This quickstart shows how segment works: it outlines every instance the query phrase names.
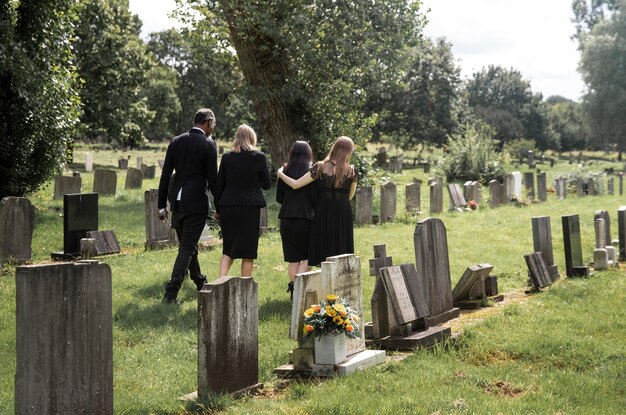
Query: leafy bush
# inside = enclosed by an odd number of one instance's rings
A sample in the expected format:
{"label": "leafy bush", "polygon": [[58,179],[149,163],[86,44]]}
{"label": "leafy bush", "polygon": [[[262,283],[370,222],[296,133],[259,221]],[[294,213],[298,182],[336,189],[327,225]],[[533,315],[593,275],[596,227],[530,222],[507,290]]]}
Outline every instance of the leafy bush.
{"label": "leafy bush", "polygon": [[485,124],[466,124],[461,130],[459,134],[452,135],[448,138],[447,153],[438,168],[441,174],[445,175],[448,181],[458,181],[477,180],[483,183],[487,183],[492,179],[502,180],[504,173],[501,154],[497,152],[493,139],[494,131]]}
{"label": "leafy bush", "polygon": [[536,155],[537,151],[535,140],[530,139],[521,138],[519,139],[512,140],[506,143],[505,149],[514,159],[521,160],[525,159],[528,155],[528,151],[533,151]]}

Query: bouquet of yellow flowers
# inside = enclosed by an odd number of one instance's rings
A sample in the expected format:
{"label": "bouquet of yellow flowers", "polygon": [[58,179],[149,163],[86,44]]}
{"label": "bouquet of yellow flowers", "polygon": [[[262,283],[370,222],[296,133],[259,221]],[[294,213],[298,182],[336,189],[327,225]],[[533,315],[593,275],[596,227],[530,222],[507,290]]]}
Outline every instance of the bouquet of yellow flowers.
{"label": "bouquet of yellow flowers", "polygon": [[339,334],[344,333],[351,338],[356,338],[360,337],[359,326],[359,318],[356,312],[349,305],[346,299],[339,299],[335,294],[328,294],[325,301],[320,301],[320,304],[314,304],[304,312],[304,326],[303,330],[305,335],[313,335],[318,337],[324,334]]}

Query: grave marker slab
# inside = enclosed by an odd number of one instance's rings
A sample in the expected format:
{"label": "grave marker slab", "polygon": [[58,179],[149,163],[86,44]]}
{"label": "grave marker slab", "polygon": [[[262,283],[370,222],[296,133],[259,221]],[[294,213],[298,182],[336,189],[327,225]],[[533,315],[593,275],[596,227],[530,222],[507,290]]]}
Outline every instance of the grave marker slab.
{"label": "grave marker slab", "polygon": [[143,163],[143,157],[137,157],[136,160],[136,168],[140,170],[141,170]]}
{"label": "grave marker slab", "polygon": [[618,228],[619,250],[619,260],[626,261],[626,206],[620,206],[618,209]]}
{"label": "grave marker slab", "polygon": [[546,173],[542,172],[537,175],[537,197],[539,201],[546,201],[547,199],[547,180]]}
{"label": "grave marker slab", "polygon": [[534,173],[532,172],[525,172],[523,176],[524,178],[524,186],[526,190],[526,193],[527,197],[534,200],[535,198],[535,184]]}
{"label": "grave marker slab", "polygon": [[80,193],[78,194],[68,194],[64,195],[63,233],[64,239],[63,252],[52,253],[52,258],[59,260],[76,259],[80,254],[80,240],[87,237],[87,232],[97,230],[98,228],[98,193]]}
{"label": "grave marker slab", "polygon": [[610,222],[610,216],[608,210],[596,210],[594,214],[594,221],[600,218],[604,220],[604,246],[611,246],[612,242],[612,239],[610,235],[611,231]]}
{"label": "grave marker slab", "polygon": [[142,164],[141,169],[143,176],[144,179],[153,179],[155,178],[156,170],[156,166],[154,165],[150,165]]}
{"label": "grave marker slab", "polygon": [[380,198],[381,212],[380,219],[381,223],[390,222],[394,222],[396,215],[396,205],[397,191],[396,186],[393,182],[388,182],[380,186]]}
{"label": "grave marker slab", "polygon": [[463,195],[463,192],[459,184],[455,183],[447,185],[448,190],[450,198],[450,210],[463,209],[467,204],[467,203]]}
{"label": "grave marker slab", "polygon": [[543,216],[531,218],[534,252],[541,252],[552,280],[554,281],[559,278],[558,267],[555,263],[553,253],[550,218],[549,216]]}
{"label": "grave marker slab", "polygon": [[488,185],[489,189],[489,193],[490,197],[489,204],[491,208],[495,208],[499,206],[501,202],[500,203],[502,189],[501,188],[501,184],[496,180],[491,180]]}
{"label": "grave marker slab", "polygon": [[355,222],[357,225],[370,224],[372,223],[373,207],[373,201],[372,186],[363,186],[357,188],[355,196]]}
{"label": "grave marker slab", "polygon": [[430,213],[432,214],[441,213],[443,210],[443,186],[441,182],[436,180],[429,183],[430,195]]}
{"label": "grave marker slab", "polygon": [[91,152],[86,152],[85,171],[87,172],[91,172],[93,169],[93,153]]}
{"label": "grave marker slab", "polygon": [[32,237],[34,228],[35,208],[28,199],[19,197],[4,197],[0,202],[0,263],[8,262],[11,263],[23,263],[31,260],[32,254]]}
{"label": "grave marker slab", "polygon": [[118,168],[124,170],[126,170],[128,167],[128,159],[123,158],[119,158],[121,159],[118,159]]}
{"label": "grave marker slab", "polygon": [[63,199],[64,194],[73,194],[80,193],[81,189],[81,177],[67,176],[59,175],[55,177],[54,198],[56,200]]}
{"label": "grave marker slab", "polygon": [[86,232],[86,237],[94,239],[96,248],[96,252],[98,256],[103,255],[120,253],[120,248],[119,243],[116,237],[114,232],[111,230],[104,230],[102,231],[90,231]]}
{"label": "grave marker slab", "polygon": [[552,280],[542,255],[538,252],[528,254],[523,256],[525,260],[528,268],[529,274],[530,279],[532,284],[535,289],[539,289],[544,288],[552,284]]}
{"label": "grave marker slab", "polygon": [[110,266],[95,261],[82,262],[24,266],[16,268],[16,345],[15,414],[113,414],[113,347],[112,324],[112,283]]}
{"label": "grave marker slab", "polygon": [[114,170],[96,169],[94,173],[93,192],[102,195],[116,195],[117,174]]}
{"label": "grave marker slab", "polygon": [[513,177],[513,190],[512,192],[514,197],[519,201],[522,197],[522,176],[521,172],[517,171],[515,171],[511,173]]}
{"label": "grave marker slab", "polygon": [[486,296],[484,280],[488,277],[493,268],[493,266],[489,264],[477,264],[466,268],[464,273],[455,287],[452,292],[453,300],[455,303],[462,300],[468,299],[472,300],[485,298]]}
{"label": "grave marker slab", "polygon": [[615,191],[614,190],[614,178],[612,177],[611,176],[608,180],[607,187],[607,191],[609,195],[614,195]]}
{"label": "grave marker slab", "polygon": [[579,217],[578,215],[561,216],[562,222],[565,260],[566,264],[566,275],[571,278],[577,276],[589,276],[589,268],[583,265],[583,261],[581,239]]}
{"label": "grave marker slab", "polygon": [[406,211],[415,213],[421,211],[421,184],[417,183],[413,183],[405,186],[405,203]]}
{"label": "grave marker slab", "polygon": [[133,189],[142,187],[143,175],[141,170],[130,167],[127,170],[125,185],[125,189]]}
{"label": "grave marker slab", "polygon": [[145,219],[146,233],[146,238],[145,245],[146,249],[159,249],[177,244],[176,233],[170,224],[169,217],[162,222],[158,217],[156,213],[158,210],[158,189],[151,189],[144,192]]}
{"label": "grave marker slab", "polygon": [[381,269],[381,278],[391,304],[395,319],[398,324],[404,325],[418,320],[417,310],[414,305],[401,269],[399,266],[389,266]]}
{"label": "grave marker slab", "polygon": [[479,181],[467,181],[464,183],[463,194],[467,203],[472,200],[479,204],[481,203],[482,195],[482,187]]}

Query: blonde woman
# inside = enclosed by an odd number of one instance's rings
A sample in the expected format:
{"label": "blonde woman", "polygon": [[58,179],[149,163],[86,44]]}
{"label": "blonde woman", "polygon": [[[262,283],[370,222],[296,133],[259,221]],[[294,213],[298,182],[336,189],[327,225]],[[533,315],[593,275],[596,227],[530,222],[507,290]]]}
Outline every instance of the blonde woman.
{"label": "blonde woman", "polygon": [[357,179],[353,166],[349,164],[354,147],[354,143],[349,137],[341,136],[333,144],[327,157],[322,161],[315,163],[311,169],[297,180],[290,177],[284,173],[282,167],[278,172],[279,178],[292,188],[297,189],[312,183],[316,188],[314,213],[309,245],[308,266],[319,266],[327,257],[354,252],[353,223],[350,202],[356,191]]}
{"label": "blonde woman", "polygon": [[222,231],[223,243],[223,253],[220,263],[220,276],[227,276],[234,259],[241,259],[241,276],[251,276],[254,261],[257,257],[260,217],[260,209],[266,205],[262,191],[269,188],[271,184],[269,169],[265,154],[256,149],[257,138],[255,132],[250,126],[243,124],[238,127],[231,151],[223,155],[220,164],[215,187],[215,204]]}

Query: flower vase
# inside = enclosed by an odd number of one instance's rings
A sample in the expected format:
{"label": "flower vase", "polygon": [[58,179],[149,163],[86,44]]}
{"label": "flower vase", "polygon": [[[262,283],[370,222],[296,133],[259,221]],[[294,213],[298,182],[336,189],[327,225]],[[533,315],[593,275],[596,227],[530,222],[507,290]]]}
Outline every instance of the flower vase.
{"label": "flower vase", "polygon": [[338,335],[322,334],[314,343],[315,363],[320,364],[335,365],[344,362],[346,359],[347,350],[346,341],[346,337],[343,333]]}

